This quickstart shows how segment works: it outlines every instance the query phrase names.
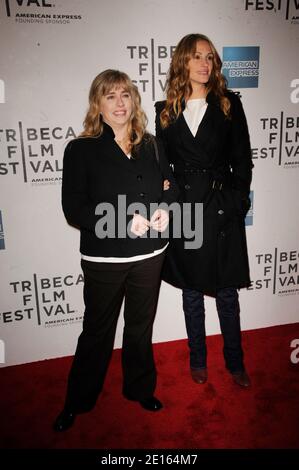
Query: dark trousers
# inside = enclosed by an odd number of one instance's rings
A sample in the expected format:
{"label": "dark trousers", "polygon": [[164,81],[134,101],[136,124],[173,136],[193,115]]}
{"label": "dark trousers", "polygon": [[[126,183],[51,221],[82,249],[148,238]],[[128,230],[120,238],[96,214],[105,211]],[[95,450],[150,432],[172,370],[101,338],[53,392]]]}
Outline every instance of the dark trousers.
{"label": "dark trousers", "polygon": [[78,413],[92,409],[102,389],[113,348],[117,324],[121,306],[124,298],[124,324],[122,351],[123,385],[123,393],[131,399],[140,400],[151,397],[154,392],[156,384],[156,372],[153,355],[152,344],[152,331],[160,285],[160,274],[164,257],[164,253],[157,256],[140,261],[121,263],[99,263],[82,260],[81,264],[84,275],[84,294],[85,310],[83,324],[83,331],[79,337],[77,347],[69,376],[65,408]]}
{"label": "dark trousers", "polygon": [[[244,370],[243,357],[243,352],[241,344],[240,317],[240,310],[237,290],[233,288],[224,288],[218,290],[216,296],[216,305],[224,344],[223,351],[225,361],[227,369],[232,373]],[[197,290],[187,288],[183,290],[183,305],[190,352],[190,367],[193,369],[201,369],[207,367],[207,354],[206,341],[205,318],[204,294]]]}

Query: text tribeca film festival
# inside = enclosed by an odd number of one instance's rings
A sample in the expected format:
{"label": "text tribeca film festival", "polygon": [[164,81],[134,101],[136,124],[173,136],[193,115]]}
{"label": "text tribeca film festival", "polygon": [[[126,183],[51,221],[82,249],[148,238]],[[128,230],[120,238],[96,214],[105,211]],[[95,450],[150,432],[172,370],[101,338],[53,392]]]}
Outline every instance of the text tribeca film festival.
{"label": "text tribeca film festival", "polygon": [[[65,145],[68,140],[76,137],[76,133],[72,126],[63,127],[56,124],[52,126],[40,127],[27,126],[25,122],[19,121],[14,128],[0,128],[0,177],[8,176],[18,178],[20,182],[29,183],[33,185],[58,184],[62,182],[62,157]],[[257,118],[264,142],[258,146],[252,145],[252,159],[259,161],[264,160],[285,169],[299,169],[299,116],[282,110],[275,115],[264,115]],[[292,99],[297,101],[299,92],[299,79],[291,81],[295,86],[291,93]]]}
{"label": "text tribeca film festival", "polygon": [[[71,12],[69,11],[66,12],[62,2],[57,2],[46,0],[5,0],[5,11],[7,18],[20,24],[24,23],[55,24],[68,25],[73,22],[77,22],[84,19],[82,12],[77,8],[81,7],[74,5]],[[295,25],[299,25],[299,0],[243,0],[244,14],[260,14],[277,15],[291,24]]]}

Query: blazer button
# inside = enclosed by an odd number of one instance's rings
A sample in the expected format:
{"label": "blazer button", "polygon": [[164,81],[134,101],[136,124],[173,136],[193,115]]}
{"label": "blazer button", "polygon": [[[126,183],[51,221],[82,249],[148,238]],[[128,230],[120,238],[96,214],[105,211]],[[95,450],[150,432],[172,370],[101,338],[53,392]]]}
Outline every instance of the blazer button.
{"label": "blazer button", "polygon": [[218,209],[218,214],[221,215],[225,214],[224,213],[224,212],[221,208],[219,211]]}
{"label": "blazer button", "polygon": [[137,175],[137,180],[140,181],[142,180],[142,175]]}
{"label": "blazer button", "polygon": [[187,184],[183,187],[187,190],[188,190],[192,187],[188,184]]}
{"label": "blazer button", "polygon": [[139,196],[143,198],[145,195],[144,191],[143,193],[142,191],[139,195],[141,195]]}

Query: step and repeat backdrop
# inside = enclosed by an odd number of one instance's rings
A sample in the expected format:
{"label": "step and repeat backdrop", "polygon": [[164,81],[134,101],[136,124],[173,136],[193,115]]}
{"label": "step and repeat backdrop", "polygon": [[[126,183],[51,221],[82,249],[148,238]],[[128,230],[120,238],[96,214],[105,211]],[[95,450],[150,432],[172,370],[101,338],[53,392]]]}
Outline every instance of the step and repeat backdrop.
{"label": "step and repeat backdrop", "polygon": [[[1,367],[73,354],[81,327],[83,312],[82,290],[83,279],[80,267],[79,232],[66,223],[61,207],[62,158],[66,143],[81,131],[91,82],[98,73],[108,68],[117,68],[128,73],[138,86],[149,121],[149,130],[154,132],[154,102],[163,98],[167,71],[172,53],[179,39],[187,33],[204,33],[212,39],[223,61],[223,70],[230,88],[240,93],[250,129],[254,171],[251,197],[252,205],[246,221],[252,281],[251,287],[240,292],[242,330],[299,322],[299,71],[298,50],[299,28],[299,0],[88,0],[7,0],[0,3],[0,226],[0,361]],[[168,341],[186,337],[181,301],[181,291],[162,283],[154,331],[154,342]],[[207,334],[219,334],[218,320],[213,299],[207,298]],[[123,321],[120,316],[115,347],[121,347]]]}

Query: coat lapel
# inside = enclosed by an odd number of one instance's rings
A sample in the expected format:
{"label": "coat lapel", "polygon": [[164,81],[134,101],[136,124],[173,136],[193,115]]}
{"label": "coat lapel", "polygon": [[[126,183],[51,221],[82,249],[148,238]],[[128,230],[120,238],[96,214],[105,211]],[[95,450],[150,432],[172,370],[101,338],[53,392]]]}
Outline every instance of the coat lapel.
{"label": "coat lapel", "polygon": [[205,143],[210,137],[209,130],[212,126],[211,117],[208,112],[209,106],[208,107],[205,114],[198,128],[195,138],[189,128],[184,118],[183,114],[181,114],[177,121],[178,133],[178,137],[180,140],[180,146],[185,149],[186,153],[190,159],[191,163],[197,166],[204,167],[208,167],[212,164],[210,156],[207,153],[205,149]]}
{"label": "coat lapel", "polygon": [[103,138],[105,143],[105,154],[106,158],[110,159],[109,161],[113,160],[115,164],[119,167],[123,168],[124,171],[128,171],[132,172],[136,174],[138,173],[138,169],[136,164],[136,160],[127,157],[127,156],[114,140],[114,134],[112,128],[106,124],[104,124]]}
{"label": "coat lapel", "polygon": [[[214,95],[208,94],[207,101],[208,105],[205,113],[198,127],[196,135],[193,136],[182,113],[176,122],[177,129],[182,147],[186,149],[191,158],[192,163],[205,168],[213,167],[215,153],[211,152],[211,143],[214,143],[216,149],[217,139],[216,139],[219,123],[219,119],[223,118],[222,113],[219,107],[219,102]],[[209,149],[207,153],[207,148]]]}

